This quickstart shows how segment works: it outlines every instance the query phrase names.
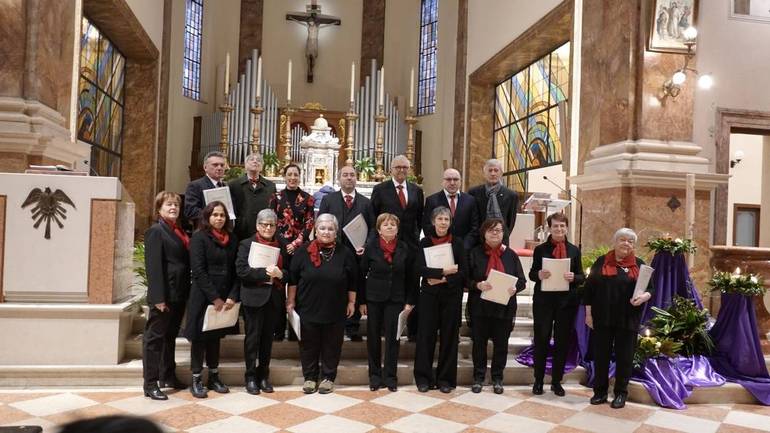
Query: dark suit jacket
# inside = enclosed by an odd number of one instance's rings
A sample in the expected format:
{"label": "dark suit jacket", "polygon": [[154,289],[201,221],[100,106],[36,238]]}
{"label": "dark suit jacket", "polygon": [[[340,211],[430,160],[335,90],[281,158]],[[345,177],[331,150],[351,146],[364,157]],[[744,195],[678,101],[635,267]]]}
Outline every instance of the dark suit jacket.
{"label": "dark suit jacket", "polygon": [[[260,307],[266,304],[275,290],[272,280],[266,273],[265,268],[253,268],[249,266],[248,258],[252,242],[254,241],[254,236],[241,240],[239,246],[236,261],[236,272],[241,281],[240,292],[240,300],[244,306],[253,307]],[[286,242],[279,238],[276,238],[281,248],[283,277],[282,281],[284,285],[288,280],[288,268],[289,258],[286,252]],[[283,285],[280,286],[282,291]]]}
{"label": "dark suit jacket", "polygon": [[256,219],[259,212],[264,209],[269,208],[270,202],[276,192],[275,184],[260,175],[255,188],[252,188],[247,176],[247,174],[233,180],[228,184],[233,202],[236,216],[235,225],[235,233],[239,240],[245,239],[253,236],[256,232]]}
{"label": "dark suit jacket", "polygon": [[[417,249],[421,225],[424,203],[424,198],[422,189],[416,185],[410,182],[406,182],[407,188],[407,206],[404,210],[401,206],[393,180],[388,179],[376,185],[373,189],[371,197],[372,211],[376,217],[383,213],[391,213],[396,215],[400,219],[399,230],[399,239],[405,241],[409,247],[413,250]],[[373,226],[370,235],[370,240],[376,238],[376,231]]]}
{"label": "dark suit jacket", "polygon": [[418,297],[413,289],[416,285],[416,281],[410,281],[414,278],[413,265],[413,257],[407,245],[402,241],[398,241],[393,257],[392,263],[387,263],[377,237],[367,245],[361,259],[359,268],[361,273],[361,284],[359,284],[358,302],[365,305],[367,301],[376,302],[386,302],[405,303],[415,305]]}
{"label": "dark suit jacket", "polygon": [[[515,225],[516,218],[519,207],[519,199],[518,194],[503,185],[498,193],[497,198],[505,224],[505,230],[504,243],[508,244],[508,237],[512,229]],[[484,184],[472,188],[467,192],[475,198],[478,210],[479,220],[481,225],[487,218],[487,208],[488,198]]]}
{"label": "dark suit jacket", "polygon": [[[501,318],[513,320],[517,308],[516,295],[512,296],[507,305],[503,305],[493,302],[481,299],[481,292],[476,286],[478,282],[485,281],[487,277],[486,269],[488,264],[488,257],[485,252],[483,244],[474,248],[469,255],[469,293],[468,297],[469,309],[472,316],[481,316]],[[526,287],[527,282],[519,258],[511,248],[506,248],[501,256],[501,260],[505,269],[505,273],[512,275],[518,278],[516,285],[516,293],[523,291]]]}
{"label": "dark suit jacket", "polygon": [[185,302],[188,297],[191,285],[190,256],[181,239],[174,233],[170,227],[161,221],[154,224],[146,231],[144,236],[146,273],[148,285],[147,301],[150,306],[164,302],[168,303]]}
{"label": "dark suit jacket", "polygon": [[319,215],[325,213],[329,213],[335,216],[339,222],[338,238],[343,244],[354,252],[353,246],[344,234],[342,230],[346,225],[358,215],[362,214],[367,226],[371,230],[375,224],[375,219],[372,212],[370,199],[357,192],[356,191],[351,210],[346,207],[342,191],[336,191],[326,195],[322,200],[319,209]]}
{"label": "dark suit jacket", "polygon": [[[550,243],[550,235],[548,240],[535,248],[533,255],[533,263],[530,270],[529,275],[530,280],[535,282],[533,300],[534,304],[547,303],[555,304],[561,307],[573,306],[577,304],[579,300],[577,296],[577,288],[583,281],[585,277],[581,262],[581,252],[576,246],[566,241],[567,256],[570,260],[570,271],[574,273],[575,277],[574,281],[570,283],[568,292],[542,292],[541,287],[542,283],[538,275],[539,271],[543,269],[543,258],[553,258],[553,252],[554,246]],[[551,278],[564,278],[559,275],[551,275]]]}
{"label": "dark suit jacket", "polygon": [[194,230],[197,227],[201,211],[206,206],[203,191],[206,190],[216,188],[216,186],[205,174],[203,177],[190,182],[187,186],[184,196],[184,214],[187,219],[192,225]]}
{"label": "dark suit jacket", "polygon": [[[456,208],[450,229],[450,233],[455,237],[461,239],[465,248],[470,249],[478,243],[478,238],[479,216],[475,198],[467,193],[460,193],[456,200]],[[431,215],[434,209],[441,206],[449,208],[449,204],[445,192],[442,190],[427,197],[423,212],[422,226],[423,232],[426,236],[430,233],[432,228]]]}

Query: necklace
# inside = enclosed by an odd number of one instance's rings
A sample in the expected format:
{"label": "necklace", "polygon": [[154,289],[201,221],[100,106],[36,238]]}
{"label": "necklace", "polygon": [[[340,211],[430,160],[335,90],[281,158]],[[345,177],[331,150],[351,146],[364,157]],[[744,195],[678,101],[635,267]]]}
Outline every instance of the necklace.
{"label": "necklace", "polygon": [[335,251],[336,246],[328,249],[321,249],[320,251],[320,255],[323,261],[328,262],[332,257]]}

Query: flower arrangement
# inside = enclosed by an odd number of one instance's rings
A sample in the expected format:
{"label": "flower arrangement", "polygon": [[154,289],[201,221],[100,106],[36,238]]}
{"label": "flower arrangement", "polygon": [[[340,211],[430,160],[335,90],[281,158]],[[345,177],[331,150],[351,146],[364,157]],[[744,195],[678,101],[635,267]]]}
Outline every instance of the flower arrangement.
{"label": "flower arrangement", "polygon": [[726,294],[738,294],[746,296],[763,296],[766,291],[761,277],[755,274],[742,274],[740,268],[736,268],[736,270],[732,273],[721,271],[715,271],[711,279],[708,283],[712,288],[713,291],[719,291]]}
{"label": "flower arrangement", "polygon": [[672,357],[676,355],[681,348],[682,344],[671,339],[667,338],[660,338],[651,335],[648,329],[645,336],[638,336],[638,341],[636,350],[634,354],[633,363],[636,368],[641,368],[647,359],[663,356]]}
{"label": "flower arrangement", "polygon": [[354,162],[354,168],[358,171],[359,175],[361,181],[369,181],[370,177],[374,175],[376,167],[374,161],[372,157],[364,157]]}
{"label": "flower arrangement", "polygon": [[647,248],[656,253],[663,252],[669,252],[673,255],[681,253],[696,253],[697,247],[693,240],[677,238],[673,239],[667,236],[667,237],[656,238],[648,241],[645,245]]}
{"label": "flower arrangement", "polygon": [[266,152],[263,156],[263,164],[264,168],[267,173],[267,175],[271,177],[275,177],[280,166],[280,161],[277,153],[273,152]]}

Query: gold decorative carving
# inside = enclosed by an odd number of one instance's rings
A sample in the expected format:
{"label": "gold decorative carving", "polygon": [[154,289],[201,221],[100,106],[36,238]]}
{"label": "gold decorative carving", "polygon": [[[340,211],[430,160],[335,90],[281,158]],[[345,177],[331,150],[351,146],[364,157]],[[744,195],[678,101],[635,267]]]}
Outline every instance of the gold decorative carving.
{"label": "gold decorative carving", "polygon": [[308,102],[303,105],[300,109],[305,110],[326,111],[326,108],[319,102]]}

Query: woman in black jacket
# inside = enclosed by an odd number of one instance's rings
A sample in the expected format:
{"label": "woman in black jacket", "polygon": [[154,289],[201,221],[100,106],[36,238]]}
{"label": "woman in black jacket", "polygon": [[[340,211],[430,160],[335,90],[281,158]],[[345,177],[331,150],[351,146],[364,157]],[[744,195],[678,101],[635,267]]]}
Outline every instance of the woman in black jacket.
{"label": "woman in black jacket", "polygon": [[173,192],[161,191],[155,198],[155,212],[158,218],[157,222],[148,229],[144,235],[146,276],[148,285],[147,296],[149,312],[143,336],[143,360],[144,394],[154,400],[167,400],[168,398],[159,387],[171,387],[183,390],[186,386],[179,381],[175,374],[176,365],[174,361],[175,343],[180,327],[190,289],[190,274],[189,237],[177,223],[180,212],[181,197]]}
{"label": "woman in black jacket", "polygon": [[215,310],[231,309],[238,300],[240,283],[235,272],[235,260],[238,243],[236,237],[231,235],[229,215],[224,204],[218,200],[208,204],[202,211],[198,231],[192,236],[190,249],[192,276],[192,288],[188,304],[188,315],[184,335],[191,343],[192,396],[199,398],[207,398],[207,392],[202,383],[201,375],[204,359],[209,370],[207,388],[219,393],[226,393],[230,390],[220,381],[218,372],[220,341],[226,334],[238,334],[238,323],[232,327],[202,332],[205,313],[208,306],[213,305]]}
{"label": "woman in black jacket", "polygon": [[[360,268],[362,280],[359,286],[358,299],[360,304],[359,309],[362,315],[367,315],[367,346],[369,370],[369,382],[370,390],[375,391],[384,385],[392,392],[397,391],[397,364],[399,348],[399,338],[397,334],[398,316],[404,310],[408,315],[415,303],[415,297],[412,288],[412,258],[406,243],[397,239],[399,220],[397,216],[389,213],[384,213],[379,215],[376,221],[376,229],[380,236],[370,241],[361,257]],[[384,372],[381,360],[381,339],[384,327],[385,343]]]}
{"label": "woman in black jacket", "polygon": [[[257,395],[262,391],[272,394],[273,388],[269,380],[269,367],[272,348],[274,328],[278,310],[283,312],[285,307],[281,294],[284,289],[287,272],[286,266],[288,262],[285,251],[285,242],[275,237],[277,217],[272,209],[263,209],[256,215],[256,234],[240,242],[236,263],[236,270],[241,282],[240,295],[245,326],[244,353],[246,370],[245,375],[246,389],[248,393]],[[252,268],[249,263],[249,256],[253,242],[280,249],[277,264],[273,266]],[[259,358],[259,366],[255,363]]]}
{"label": "woman in black jacket", "polygon": [[[554,349],[551,376],[551,390],[558,396],[565,396],[565,391],[561,385],[571,332],[574,328],[574,323],[578,302],[576,288],[584,279],[581,261],[581,252],[576,246],[567,241],[568,219],[563,213],[555,213],[546,218],[551,233],[547,241],[534,248],[533,263],[529,274],[530,280],[535,282],[533,301],[534,333],[534,375],[535,381],[531,392],[536,395],[543,395],[543,384],[548,350],[553,329]],[[547,270],[543,269],[543,258],[570,260],[570,270],[563,275],[553,275]],[[563,281],[568,290],[542,292],[542,281],[552,278]]]}
{"label": "woman in black jacket", "polygon": [[[451,211],[442,205],[432,211],[431,218],[432,228],[420,242],[416,259],[418,275],[423,277],[419,297],[419,310],[417,338],[414,366],[414,375],[418,391],[425,392],[437,386],[442,393],[449,393],[456,387],[458,347],[462,305],[462,297],[467,275],[467,261],[462,238],[453,238],[449,231],[451,224]],[[425,249],[443,244],[450,244],[455,265],[445,268],[431,268],[426,265]],[[433,365],[437,334],[440,338],[437,366],[434,374]]]}
{"label": "woman in black jacket", "polygon": [[[493,353],[491,367],[491,377],[494,393],[503,394],[503,374],[507,359],[508,340],[514,324],[517,306],[515,294],[526,289],[526,281],[520,261],[515,252],[502,243],[504,232],[503,220],[499,219],[488,219],[479,227],[482,243],[471,251],[469,259],[469,272],[470,276],[468,301],[473,322],[472,335],[473,344],[472,355],[474,366],[472,392],[477,393],[481,392],[487,368],[487,344],[491,337],[493,344]],[[481,298],[481,292],[491,290],[493,286],[486,280],[492,269],[517,277],[515,287],[508,288],[508,292],[511,297],[506,305],[486,300]]]}

